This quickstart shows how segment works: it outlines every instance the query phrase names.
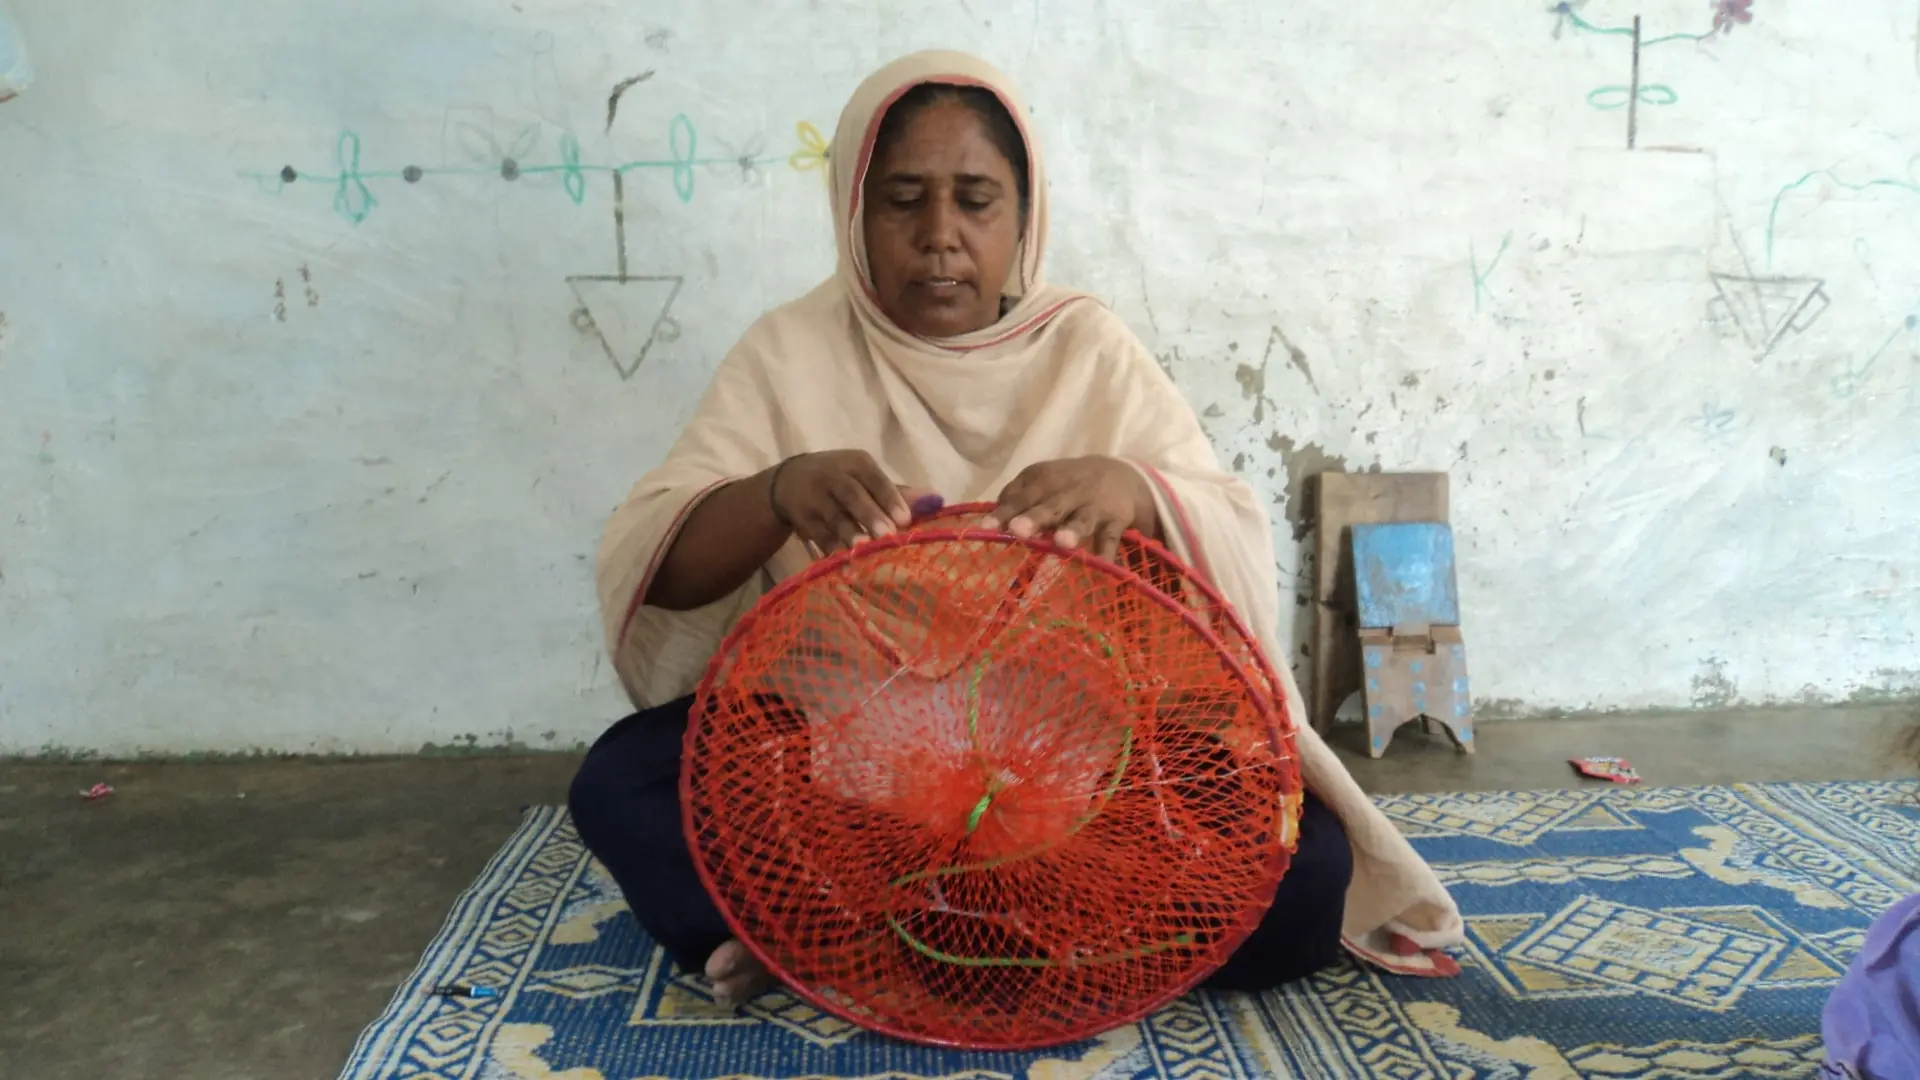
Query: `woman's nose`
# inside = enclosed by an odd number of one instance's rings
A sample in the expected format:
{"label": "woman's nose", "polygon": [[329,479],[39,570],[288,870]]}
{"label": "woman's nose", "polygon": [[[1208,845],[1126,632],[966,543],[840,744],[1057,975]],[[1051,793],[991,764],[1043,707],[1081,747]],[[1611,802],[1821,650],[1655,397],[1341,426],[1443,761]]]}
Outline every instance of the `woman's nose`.
{"label": "woman's nose", "polygon": [[959,246],[959,210],[949,199],[931,199],[928,203],[922,222],[921,233],[921,248],[927,251],[941,251],[956,250]]}

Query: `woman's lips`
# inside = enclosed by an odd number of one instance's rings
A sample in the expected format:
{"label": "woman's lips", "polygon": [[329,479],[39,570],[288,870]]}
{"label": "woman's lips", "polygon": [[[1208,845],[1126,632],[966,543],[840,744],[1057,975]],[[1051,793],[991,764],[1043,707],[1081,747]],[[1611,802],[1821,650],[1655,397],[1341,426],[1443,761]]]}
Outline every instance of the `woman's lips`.
{"label": "woman's lips", "polygon": [[919,289],[936,299],[956,298],[972,288],[970,284],[958,278],[942,277],[921,278],[916,284]]}

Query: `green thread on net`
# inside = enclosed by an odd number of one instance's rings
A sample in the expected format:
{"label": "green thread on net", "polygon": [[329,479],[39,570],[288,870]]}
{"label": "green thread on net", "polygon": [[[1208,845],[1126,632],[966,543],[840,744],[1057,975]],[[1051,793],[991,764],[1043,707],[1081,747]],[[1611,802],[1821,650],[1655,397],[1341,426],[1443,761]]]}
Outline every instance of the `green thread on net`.
{"label": "green thread on net", "polygon": [[[895,889],[922,881],[988,871],[1015,861],[1035,857],[1059,846],[1089,824],[1116,792],[1130,766],[1134,740],[1133,726],[1123,728],[1123,740],[1112,774],[1092,809],[1077,819],[1060,837],[1033,851],[1011,854],[982,862],[915,871],[890,880],[889,887]],[[965,958],[937,950],[916,938],[891,912],[885,914],[888,925],[902,941],[919,954],[941,962],[970,967],[1020,967],[1039,968],[1061,966],[1059,961],[1012,957]],[[981,706],[980,686],[995,654],[985,652],[969,677],[967,692],[967,725],[970,744],[978,755],[978,725]],[[1073,964],[1109,963],[1146,956],[1192,944],[1192,934],[1183,933],[1164,943],[1068,963]],[[1059,619],[1048,624],[1047,630],[1074,629],[1101,649],[1107,658],[1120,659],[1120,653],[1105,636],[1071,620]],[[969,814],[966,833],[971,836],[979,827],[1000,789],[997,778],[989,778],[988,788]],[[1130,707],[1138,705],[1129,680],[1127,700]]]}
{"label": "green thread on net", "polygon": [[[895,888],[925,880],[988,871],[1009,863],[1042,855],[1068,840],[1098,816],[1099,810],[1095,809],[1078,818],[1060,837],[1043,846],[1030,851],[1011,854],[976,863],[955,865],[911,872],[889,881],[889,887]],[[1100,796],[1099,804],[1103,805],[1110,800],[1123,778],[1130,764],[1133,745],[1133,731],[1130,726],[1123,730],[1123,742],[1113,774]],[[967,834],[973,833],[999,790],[996,785],[983,797],[970,814]]]}
{"label": "green thread on net", "polygon": [[[989,651],[982,655],[969,680],[967,691],[969,741],[978,752],[978,723],[981,704],[979,691],[981,682],[994,657],[993,652]],[[1099,647],[1105,656],[1111,659],[1120,659],[1123,674],[1125,670],[1124,660],[1106,636],[1085,626],[1066,619],[1056,619],[1047,625],[1046,630],[1074,629]],[[1129,693],[1129,705],[1138,704]]]}
{"label": "green thread on net", "polygon": [[975,832],[992,802],[995,792],[994,787],[991,783],[988,790],[982,796],[969,815],[966,832],[969,836]]}
{"label": "green thread on net", "polygon": [[[1133,744],[1133,729],[1131,725],[1123,729],[1123,741],[1113,775],[1102,792],[1094,808],[1077,820],[1054,844],[1064,842],[1091,821],[1111,798],[1124,777],[1130,763]],[[980,685],[995,656],[989,651],[984,653],[969,679],[967,694],[968,732],[970,745],[978,758],[978,723],[981,706]],[[1059,619],[1048,624],[1047,630],[1074,629],[1100,647],[1107,657],[1121,660],[1123,674],[1126,666],[1118,651],[1104,635],[1069,620]],[[987,791],[971,812],[966,832],[969,836],[976,830],[999,790],[998,779],[990,776]],[[1130,710],[1138,706],[1129,680],[1127,700]],[[1037,851],[1023,857],[1041,853]]]}
{"label": "green thread on net", "polygon": [[961,967],[982,968],[1019,968],[1040,969],[1108,964],[1141,958],[1194,944],[1193,935],[1185,932],[1175,935],[1170,941],[1084,958],[1064,961],[1042,958],[1016,957],[966,957],[936,949],[916,937],[890,913],[885,917],[891,929],[916,952],[935,961]]}

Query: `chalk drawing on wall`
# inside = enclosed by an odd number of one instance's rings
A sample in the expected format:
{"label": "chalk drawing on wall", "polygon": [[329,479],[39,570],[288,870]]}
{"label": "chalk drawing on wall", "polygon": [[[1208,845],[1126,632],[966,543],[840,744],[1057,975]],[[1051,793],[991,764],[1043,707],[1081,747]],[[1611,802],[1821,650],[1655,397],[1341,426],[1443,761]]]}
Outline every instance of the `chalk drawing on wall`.
{"label": "chalk drawing on wall", "polygon": [[571,275],[565,280],[580,305],[572,319],[577,330],[594,332],[622,381],[630,380],[646,359],[655,344],[668,344],[680,338],[680,328],[669,312],[684,283],[682,276]]}
{"label": "chalk drawing on wall", "polygon": [[[575,329],[594,333],[622,381],[630,380],[644,362],[656,342],[670,342],[679,338],[680,326],[668,313],[684,282],[678,275],[631,275],[625,229],[625,173],[617,171],[612,174],[612,218],[616,268],[614,275],[571,275],[565,280],[580,306],[572,313]],[[619,103],[625,92],[652,77],[651,71],[616,82],[607,99],[606,123],[609,134],[616,118]]]}
{"label": "chalk drawing on wall", "polygon": [[1472,277],[1474,310],[1477,314],[1481,310],[1487,281],[1497,267],[1502,257],[1506,254],[1512,238],[1512,230],[1504,234],[1498,247],[1484,270],[1480,267],[1476,250],[1472,241],[1469,239],[1469,266]]}
{"label": "chalk drawing on wall", "polygon": [[1664,107],[1675,104],[1680,97],[1672,85],[1642,80],[1642,53],[1657,46],[1683,42],[1701,44],[1731,33],[1735,26],[1752,23],[1752,0],[1712,0],[1713,24],[1706,31],[1670,33],[1648,37],[1643,34],[1640,17],[1636,15],[1629,26],[1601,26],[1585,19],[1579,12],[1587,0],[1561,0],[1545,9],[1555,17],[1552,35],[1557,41],[1570,29],[1573,34],[1627,39],[1629,69],[1627,83],[1598,86],[1585,96],[1590,107],[1601,110],[1627,109],[1626,139],[1629,150],[1637,144],[1639,111],[1642,106]]}
{"label": "chalk drawing on wall", "polygon": [[[680,337],[680,327],[669,311],[685,280],[679,275],[631,275],[625,225],[625,174],[616,171],[612,177],[612,217],[616,270],[613,275],[570,275],[566,280],[580,306],[573,312],[573,323],[580,332],[593,331],[623,382],[632,379],[656,343],[671,343]],[[609,100],[608,123],[613,120],[619,96],[639,80],[630,80],[616,86]]]}
{"label": "chalk drawing on wall", "polygon": [[1737,413],[1735,409],[1723,405],[1717,400],[1711,399],[1702,403],[1700,411],[1689,418],[1687,423],[1708,442],[1722,442],[1733,433]]}
{"label": "chalk drawing on wall", "polygon": [[[361,136],[347,129],[337,135],[333,172],[315,172],[288,164],[275,173],[243,173],[263,188],[279,195],[296,184],[332,191],[334,212],[356,225],[364,222],[380,204],[373,187],[395,181],[414,186],[432,177],[496,177],[501,182],[523,186],[554,181],[576,207],[585,201],[588,174],[605,174],[611,183],[616,265],[614,274],[570,274],[565,280],[576,301],[571,320],[578,331],[593,333],[623,382],[632,379],[656,345],[677,341],[682,329],[670,311],[684,284],[684,276],[672,274],[635,274],[630,271],[625,231],[626,178],[640,172],[666,172],[681,203],[693,200],[696,169],[709,168],[737,174],[743,184],[755,181],[761,166],[783,162],[795,172],[826,172],[828,142],[814,125],[804,120],[795,124],[796,147],[788,154],[766,156],[763,136],[756,134],[740,148],[718,139],[726,154],[701,156],[699,131],[685,113],[674,116],[667,129],[667,156],[603,164],[582,162],[580,142],[569,125],[544,102],[541,118],[527,122],[501,119],[486,105],[448,108],[442,127],[441,165],[370,168],[364,163]],[[655,75],[651,68],[615,83],[605,101],[605,128],[609,135],[625,95]],[[274,319],[287,319],[285,280],[276,281]],[[552,160],[530,160],[550,137],[554,145]],[[550,39],[536,51],[535,61],[551,67]],[[318,301],[308,282],[309,306]]]}
{"label": "chalk drawing on wall", "polygon": [[[1830,379],[1830,389],[1835,399],[1844,400],[1853,398],[1874,378],[1880,361],[1903,339],[1920,344],[1920,300],[1916,300],[1912,309],[1895,323],[1878,346],[1862,362],[1846,361],[1841,372]],[[1909,400],[1910,405],[1915,393],[1910,385]],[[1920,360],[1920,350],[1914,354]]]}
{"label": "chalk drawing on wall", "polygon": [[1717,295],[1707,304],[1707,316],[1717,325],[1734,330],[1755,353],[1756,362],[1768,356],[1784,337],[1808,330],[1832,303],[1824,288],[1824,279],[1780,276],[1751,276],[1713,272],[1709,273]]}
{"label": "chalk drawing on wall", "polygon": [[[669,344],[679,339],[682,327],[670,312],[685,282],[682,275],[632,275],[626,233],[626,171],[617,169],[611,174],[613,231],[616,269],[612,275],[580,274],[565,279],[579,304],[572,314],[573,326],[582,333],[593,331],[622,381],[632,380],[656,344]],[[783,159],[796,173],[824,169],[828,144],[812,124],[802,121],[794,129],[800,147]],[[729,156],[713,160],[739,170],[743,182],[750,182],[766,159],[761,156],[761,139],[756,135],[743,151],[729,146]],[[623,95],[653,75],[650,70],[615,84],[607,99],[606,122],[610,131]],[[690,188],[681,197],[690,198]]]}
{"label": "chalk drawing on wall", "polygon": [[[1849,179],[1838,174],[1833,167],[1811,170],[1783,186],[1775,195],[1770,205],[1765,232],[1765,248],[1768,265],[1772,265],[1781,209],[1788,197],[1817,180],[1823,180],[1842,190],[1857,194],[1879,191],[1893,191],[1911,195],[1920,194],[1920,153],[1908,158],[1904,175]],[[1816,206],[1825,205],[1831,197],[1820,199]]]}
{"label": "chalk drawing on wall", "polygon": [[[287,322],[288,291],[285,276],[275,279],[274,292],[273,319],[278,322]],[[306,306],[310,308],[318,307],[320,303],[320,295],[314,285],[311,271],[307,264],[302,263],[298,270],[298,276],[302,286]]]}
{"label": "chalk drawing on wall", "polygon": [[[492,108],[485,106],[454,106],[445,111],[442,128],[440,168],[470,168],[476,176],[498,171],[502,179],[518,180],[522,178],[521,164],[536,154],[550,121],[497,115]],[[427,170],[416,167],[401,170],[401,180],[416,184],[428,174]],[[564,126],[555,124],[557,134],[550,137],[562,142],[569,132]],[[563,187],[569,177],[564,173],[558,177]]]}
{"label": "chalk drawing on wall", "polygon": [[800,145],[787,155],[743,157],[738,151],[724,156],[702,156],[699,152],[699,134],[691,118],[680,113],[668,124],[666,155],[611,163],[582,162],[580,142],[571,130],[560,130],[550,160],[530,161],[541,127],[536,124],[503,143],[492,130],[472,123],[449,125],[465,139],[467,162],[434,166],[411,165],[370,169],[364,162],[361,135],[345,129],[337,136],[332,171],[314,171],[287,165],[273,173],[242,173],[268,191],[279,195],[291,187],[308,186],[331,192],[334,212],[356,225],[365,221],[380,204],[374,187],[396,181],[415,185],[429,178],[489,176],[507,184],[542,178],[557,178],[560,188],[576,206],[584,202],[589,174],[604,174],[616,180],[637,173],[668,173],[676,195],[682,203],[693,200],[697,169],[719,166],[751,180],[755,166],[785,162],[796,171],[809,171],[824,166],[826,144],[812,124],[801,122],[794,128]]}
{"label": "chalk drawing on wall", "polygon": [[656,70],[648,69],[635,75],[620,81],[614,85],[608,97],[605,124],[605,131],[610,133],[615,120],[620,99],[630,89],[652,78]]}

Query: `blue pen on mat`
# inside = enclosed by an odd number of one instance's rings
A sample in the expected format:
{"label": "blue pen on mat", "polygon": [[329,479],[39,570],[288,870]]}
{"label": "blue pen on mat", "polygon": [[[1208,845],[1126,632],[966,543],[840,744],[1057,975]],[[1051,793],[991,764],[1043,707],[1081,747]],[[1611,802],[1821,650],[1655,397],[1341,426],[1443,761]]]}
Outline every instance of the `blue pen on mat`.
{"label": "blue pen on mat", "polygon": [[447,997],[462,997],[476,999],[485,999],[499,996],[500,991],[495,987],[473,986],[455,984],[437,987],[431,991],[432,995]]}

